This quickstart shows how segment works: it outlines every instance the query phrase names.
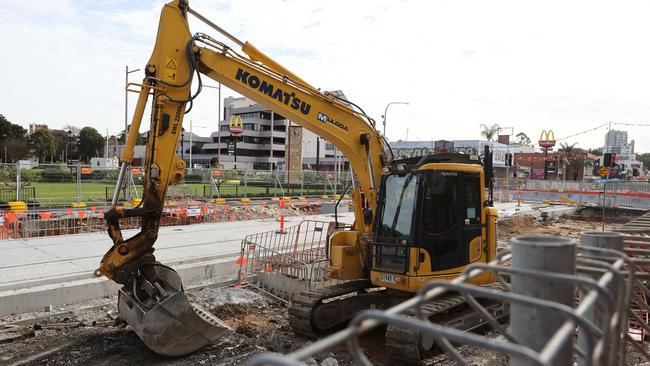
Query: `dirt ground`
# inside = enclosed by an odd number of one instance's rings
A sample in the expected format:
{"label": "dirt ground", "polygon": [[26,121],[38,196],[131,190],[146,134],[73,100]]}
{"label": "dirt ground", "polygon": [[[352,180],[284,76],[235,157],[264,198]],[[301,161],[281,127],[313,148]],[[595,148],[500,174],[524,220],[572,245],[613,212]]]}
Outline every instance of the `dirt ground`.
{"label": "dirt ground", "polygon": [[[242,365],[254,355],[263,352],[288,353],[308,343],[308,339],[294,335],[287,321],[287,309],[285,304],[253,291],[235,288],[214,288],[206,287],[189,293],[190,300],[206,308],[229,325],[234,330],[213,344],[187,357],[169,359],[155,354],[146,348],[135,334],[117,315],[116,297],[101,299],[54,309],[49,313],[24,314],[0,319],[0,365],[114,365],[118,364],[163,365]],[[499,222],[498,248],[505,251],[511,237],[522,234],[540,234],[578,237],[580,232],[600,229],[600,223],[563,219],[541,222],[529,216],[517,216]],[[461,347],[460,351],[475,365],[506,365],[507,361],[504,356],[489,353],[469,347]],[[316,356],[311,364],[324,366],[353,365],[352,361],[346,350],[342,347]],[[372,335],[364,344],[371,350],[371,356],[376,365],[387,365],[385,354],[373,350],[380,341],[378,335]],[[439,364],[452,365],[451,361],[442,356],[437,358]]]}

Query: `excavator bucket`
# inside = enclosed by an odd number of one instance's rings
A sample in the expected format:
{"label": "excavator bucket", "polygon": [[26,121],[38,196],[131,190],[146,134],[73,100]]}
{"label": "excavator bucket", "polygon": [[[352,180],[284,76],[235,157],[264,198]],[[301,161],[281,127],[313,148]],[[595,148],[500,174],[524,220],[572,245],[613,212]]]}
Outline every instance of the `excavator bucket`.
{"label": "excavator bucket", "polygon": [[140,284],[134,282],[129,286],[125,286],[119,291],[118,306],[119,313],[126,321],[149,349],[164,356],[182,356],[192,353],[214,341],[230,329],[227,325],[201,307],[191,304],[184,293],[179,275],[171,268],[161,265],[155,265],[155,269],[160,279],[160,283],[165,296],[156,299],[149,297],[139,288]]}

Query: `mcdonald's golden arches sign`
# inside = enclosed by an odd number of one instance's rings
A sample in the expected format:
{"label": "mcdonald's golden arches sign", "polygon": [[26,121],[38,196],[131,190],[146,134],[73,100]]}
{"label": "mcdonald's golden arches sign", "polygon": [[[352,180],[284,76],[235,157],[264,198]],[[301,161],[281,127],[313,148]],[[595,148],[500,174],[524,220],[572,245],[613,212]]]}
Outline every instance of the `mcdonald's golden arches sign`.
{"label": "mcdonald's golden arches sign", "polygon": [[240,115],[232,115],[229,121],[229,132],[232,134],[241,134],[243,131],[243,121]]}

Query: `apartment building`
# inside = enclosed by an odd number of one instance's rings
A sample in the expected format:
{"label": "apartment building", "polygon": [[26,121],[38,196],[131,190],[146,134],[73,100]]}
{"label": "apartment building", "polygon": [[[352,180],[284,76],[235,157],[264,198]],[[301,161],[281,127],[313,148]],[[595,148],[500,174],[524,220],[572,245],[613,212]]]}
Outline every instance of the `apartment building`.
{"label": "apartment building", "polygon": [[[217,163],[227,169],[255,169],[260,170],[279,169],[300,170],[301,167],[313,169],[327,166],[329,161],[333,165],[335,153],[332,145],[323,139],[294,122],[279,114],[275,113],[245,97],[226,97],[224,101],[224,119],[219,124],[219,129],[210,135],[210,141],[203,144],[201,148],[201,153],[196,155],[195,163],[216,165]],[[230,132],[230,121],[232,116],[238,116],[243,122],[243,132],[236,138]]]}

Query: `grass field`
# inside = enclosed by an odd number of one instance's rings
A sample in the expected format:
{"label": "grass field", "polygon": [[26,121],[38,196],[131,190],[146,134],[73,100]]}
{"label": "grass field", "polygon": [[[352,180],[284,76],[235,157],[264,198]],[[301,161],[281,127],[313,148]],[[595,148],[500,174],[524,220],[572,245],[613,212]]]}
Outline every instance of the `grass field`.
{"label": "grass field", "polygon": [[[44,205],[69,205],[77,201],[77,184],[73,182],[69,183],[55,183],[33,182],[28,187],[32,187],[35,189],[36,201]],[[103,204],[106,200],[111,198],[114,190],[114,185],[105,183],[87,182],[83,182],[80,186],[80,197],[79,201],[88,204]],[[283,194],[280,188],[269,187],[268,192],[265,187],[244,186],[231,184],[223,184],[220,188],[220,196],[231,197],[238,196],[243,198],[245,190],[247,196],[279,196]],[[187,196],[197,198],[201,198],[212,195],[216,198],[216,191],[210,192],[208,185],[203,183],[184,183],[172,185],[168,190],[168,196]],[[304,190],[303,194],[323,194],[322,189]],[[297,189],[291,192],[284,192],[285,195],[299,195],[301,190]],[[141,196],[142,192],[142,186],[136,186],[137,194],[131,196]],[[205,196],[204,193],[204,187],[206,187]]]}

